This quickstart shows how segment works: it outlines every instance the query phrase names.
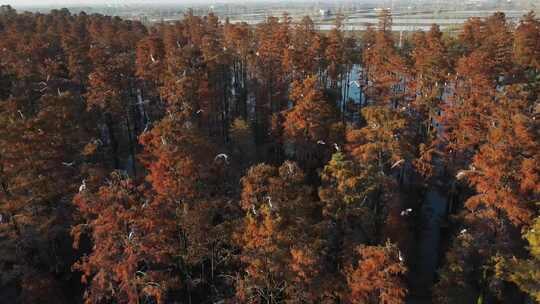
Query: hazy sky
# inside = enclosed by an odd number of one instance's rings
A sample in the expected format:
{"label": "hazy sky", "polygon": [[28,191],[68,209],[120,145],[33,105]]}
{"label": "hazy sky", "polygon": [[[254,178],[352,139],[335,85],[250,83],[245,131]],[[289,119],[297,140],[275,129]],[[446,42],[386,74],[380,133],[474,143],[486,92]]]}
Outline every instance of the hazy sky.
{"label": "hazy sky", "polygon": [[[3,3],[6,2],[13,6],[18,6],[41,5],[75,5],[93,3],[98,3],[102,4],[108,2],[105,0],[96,0],[92,1],[86,0],[10,0],[6,1],[4,0]],[[125,0],[123,1],[132,2],[129,0]],[[112,1],[118,1],[114,0]]]}
{"label": "hazy sky", "polygon": [[84,5],[95,5],[110,4],[114,5],[121,4],[138,4],[167,3],[175,3],[179,4],[186,3],[209,3],[216,2],[220,3],[229,2],[251,2],[262,1],[260,0],[0,0],[0,3],[5,4],[9,4],[14,7],[21,6],[35,6],[33,5],[48,6],[52,5],[55,6],[75,6],[83,4]]}

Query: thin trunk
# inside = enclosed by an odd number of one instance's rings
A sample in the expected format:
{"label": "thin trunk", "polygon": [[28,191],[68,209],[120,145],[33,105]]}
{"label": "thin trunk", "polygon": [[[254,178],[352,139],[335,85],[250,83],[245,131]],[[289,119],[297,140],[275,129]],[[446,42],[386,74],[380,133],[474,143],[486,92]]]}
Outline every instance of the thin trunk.
{"label": "thin trunk", "polygon": [[132,171],[135,178],[137,176],[135,160],[135,146],[132,132],[131,127],[131,125],[129,117],[129,110],[126,116],[126,123],[128,135],[129,149],[130,151]]}
{"label": "thin trunk", "polygon": [[246,63],[245,58],[244,60],[241,64],[242,80],[242,93],[243,111],[242,115],[243,113],[244,120],[248,121],[248,97],[247,74]]}
{"label": "thin trunk", "polygon": [[213,282],[214,278],[214,263],[215,247],[214,249],[215,245],[213,244],[212,243],[211,260],[211,278]]}
{"label": "thin trunk", "polygon": [[114,169],[119,169],[118,148],[118,143],[115,136],[114,131],[114,125],[111,114],[106,113],[108,114],[105,114],[105,123],[107,127],[107,133],[108,137],[112,150],[114,165]]}

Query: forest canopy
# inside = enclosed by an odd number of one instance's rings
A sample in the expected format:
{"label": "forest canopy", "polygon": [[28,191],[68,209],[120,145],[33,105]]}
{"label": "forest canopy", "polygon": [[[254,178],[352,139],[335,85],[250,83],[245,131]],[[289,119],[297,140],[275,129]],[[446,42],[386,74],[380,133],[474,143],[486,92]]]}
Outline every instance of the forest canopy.
{"label": "forest canopy", "polygon": [[436,24],[427,32],[406,33],[399,38],[392,31],[392,13],[381,10],[378,25],[362,32],[344,31],[342,15],[336,18],[333,30],[320,33],[309,16],[295,22],[289,15],[268,18],[261,24],[231,23],[212,14],[199,17],[188,11],[182,20],[149,26],[116,17],[56,10],[46,13],[20,13],[5,5],[0,11],[0,303],[242,303],[265,304],[290,303],[336,303],[397,304],[420,299],[435,303],[528,303],[540,300],[540,18],[531,12],[514,25],[501,13],[468,20],[458,32],[442,32]]}

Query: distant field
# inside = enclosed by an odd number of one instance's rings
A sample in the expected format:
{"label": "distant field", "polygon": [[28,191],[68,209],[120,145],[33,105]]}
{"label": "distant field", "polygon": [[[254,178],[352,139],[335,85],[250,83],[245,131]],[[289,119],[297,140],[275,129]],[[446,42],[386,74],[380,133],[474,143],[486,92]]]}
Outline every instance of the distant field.
{"label": "distant field", "polygon": [[[286,12],[296,21],[307,15],[313,19],[319,30],[324,31],[331,30],[335,21],[336,13],[341,11],[345,17],[344,29],[350,31],[361,31],[366,29],[368,25],[376,25],[378,10],[369,4],[363,5],[352,5],[353,1],[346,5],[339,5],[340,1],[304,3],[297,3],[293,4],[289,1],[283,0],[283,2],[271,1],[254,1],[250,3],[243,1],[238,4],[219,4],[211,5],[203,3],[189,5],[180,3],[168,5],[118,5],[76,6],[68,8],[75,13],[82,11],[92,14],[97,13],[119,16],[125,19],[142,21],[147,24],[180,20],[188,10],[192,10],[195,15],[205,15],[212,11],[222,19],[228,18],[232,22],[245,22],[249,24],[257,24],[263,22],[268,16],[275,16],[280,17]],[[470,17],[487,17],[498,10],[492,6],[471,6],[464,3],[453,3],[449,1],[444,9],[445,4],[439,5],[421,5],[397,7],[393,10],[393,30],[398,32],[407,31],[428,30],[433,23],[438,24],[442,30],[449,31],[459,28]],[[508,16],[511,21],[516,22],[527,12],[526,6],[510,5],[509,1],[499,8]],[[45,13],[59,6],[40,6],[38,7],[20,7],[20,9]],[[455,9],[447,9],[451,3]]]}
{"label": "distant field", "polygon": [[[396,12],[393,17],[393,31],[407,31],[428,30],[432,24],[438,24],[442,30],[450,30],[458,28],[462,24],[469,18],[474,17],[486,17],[496,12],[495,10],[476,10],[472,11],[435,11],[430,12],[406,11]],[[374,8],[369,10],[361,10],[344,14],[345,18],[344,25],[345,30],[363,31],[370,25],[377,25],[377,12]],[[277,11],[271,11],[236,15],[227,15],[231,22],[245,22],[249,24],[256,24],[264,21],[267,16],[281,16],[283,12]],[[325,31],[331,30],[334,26],[336,14],[331,13],[325,17],[318,14],[308,14],[315,22],[319,30]],[[528,11],[522,10],[511,10],[507,11],[503,11],[511,21],[516,22]],[[307,12],[297,13],[291,12],[290,15],[295,21],[301,19]]]}

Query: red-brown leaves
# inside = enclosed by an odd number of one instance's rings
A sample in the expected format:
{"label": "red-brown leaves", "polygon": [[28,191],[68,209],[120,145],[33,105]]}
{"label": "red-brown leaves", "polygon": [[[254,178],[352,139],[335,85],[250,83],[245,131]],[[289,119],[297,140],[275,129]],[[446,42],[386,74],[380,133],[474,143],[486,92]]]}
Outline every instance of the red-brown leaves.
{"label": "red-brown leaves", "polygon": [[537,122],[529,117],[523,107],[524,102],[515,99],[507,100],[503,99],[490,120],[490,128],[486,135],[486,142],[481,147],[473,159],[473,171],[470,177],[470,181],[478,193],[466,202],[469,208],[474,209],[483,204],[492,206],[504,211],[514,224],[519,225],[529,223],[533,214],[534,202],[540,198],[540,193],[538,185],[532,185],[539,180],[539,166],[538,151],[540,151],[540,145],[537,132]]}
{"label": "red-brown leaves", "polygon": [[208,177],[208,168],[213,166],[215,153],[213,149],[190,121],[166,117],[149,132],[145,133],[141,138],[141,143],[145,146],[145,151],[142,155],[141,159],[143,163],[149,170],[148,180],[158,194],[171,198],[180,198],[184,200],[190,200],[199,195],[197,183]]}
{"label": "red-brown leaves", "polygon": [[397,52],[391,34],[391,18],[389,18],[389,12],[382,10],[380,17],[380,25],[378,30],[375,34],[375,42],[363,50],[363,62],[367,72],[367,78],[370,84],[367,89],[366,94],[373,100],[383,104],[388,104],[399,101],[403,96],[403,91],[398,87],[404,85],[408,73],[406,63]]}
{"label": "red-brown leaves", "polygon": [[406,272],[406,268],[400,260],[400,254],[398,249],[389,243],[384,246],[361,246],[357,247],[356,252],[358,256],[357,266],[349,266],[347,270],[347,280],[350,291],[349,301],[352,303],[364,303],[369,304],[374,303],[396,304],[405,303],[405,297],[407,293],[404,281],[404,275]]}
{"label": "red-brown leaves", "polygon": [[88,190],[81,191],[75,199],[75,203],[86,220],[87,230],[89,231],[94,245],[92,252],[73,267],[83,273],[82,281],[90,285],[86,295],[86,303],[94,303],[112,299],[125,303],[137,303],[140,296],[139,291],[143,284],[137,279],[139,267],[143,257],[140,249],[140,245],[144,238],[144,231],[141,226],[144,199],[130,180],[124,177],[119,173],[113,173],[110,178],[109,185],[101,187],[97,193],[93,193]]}
{"label": "red-brown leaves", "polygon": [[[287,161],[279,169],[265,165],[259,165],[251,168],[242,180],[243,188],[241,205],[247,214],[241,231],[237,236],[237,240],[243,249],[241,257],[246,266],[246,272],[237,288],[237,297],[242,302],[258,302],[271,297],[278,299],[295,299],[295,297],[315,297],[321,291],[311,290],[319,273],[320,264],[317,252],[318,241],[312,227],[312,217],[318,206],[312,200],[309,187],[303,185],[303,174],[296,164]],[[296,289],[294,284],[302,284],[305,288]]]}
{"label": "red-brown leaves", "polygon": [[401,110],[393,109],[387,106],[370,106],[363,109],[362,112],[368,125],[360,129],[352,129],[347,132],[347,149],[356,160],[360,163],[370,164],[379,166],[380,170],[387,170],[396,162],[402,159],[411,159],[414,154],[413,137],[411,130],[411,123],[407,113]]}
{"label": "red-brown leaves", "polygon": [[294,146],[295,153],[298,160],[302,161],[306,161],[317,155],[316,151],[322,148],[333,149],[334,143],[341,142],[337,125],[337,114],[333,106],[324,97],[321,90],[317,86],[315,77],[309,77],[302,82],[304,83],[294,82],[291,89],[290,98],[294,103],[294,108],[284,112],[285,120],[283,124],[285,140]]}
{"label": "red-brown leaves", "polygon": [[521,20],[514,34],[515,38],[514,43],[514,56],[516,63],[525,68],[540,69],[540,19],[532,12],[530,12]]}

